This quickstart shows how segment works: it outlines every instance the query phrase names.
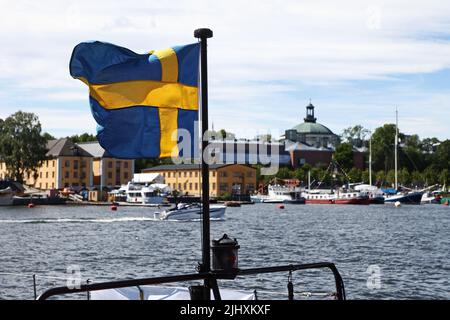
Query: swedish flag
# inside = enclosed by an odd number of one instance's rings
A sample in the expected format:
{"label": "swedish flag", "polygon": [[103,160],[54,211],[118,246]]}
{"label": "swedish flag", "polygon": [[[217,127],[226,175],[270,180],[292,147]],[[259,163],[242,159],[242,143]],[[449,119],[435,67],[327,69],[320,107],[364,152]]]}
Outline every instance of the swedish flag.
{"label": "swedish flag", "polygon": [[98,125],[97,137],[101,146],[116,158],[126,158],[167,157],[180,155],[176,144],[179,139],[178,130],[185,128],[194,139],[194,124],[198,117],[198,85],[199,43],[192,44],[154,51],[147,54],[138,54],[128,49],[108,43],[96,41],[77,44],[73,51],[70,63],[70,73],[72,77],[79,79],[88,85],[91,110]]}

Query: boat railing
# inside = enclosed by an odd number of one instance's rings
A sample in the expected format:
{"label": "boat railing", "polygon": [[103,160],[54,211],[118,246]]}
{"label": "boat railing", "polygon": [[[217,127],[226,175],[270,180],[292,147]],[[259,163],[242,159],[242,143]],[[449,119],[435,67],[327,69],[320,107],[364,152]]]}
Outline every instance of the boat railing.
{"label": "boat railing", "polygon": [[[80,293],[87,293],[88,298],[90,292],[94,291],[123,288],[128,287],[137,287],[145,285],[155,285],[171,283],[192,281],[199,280],[207,280],[213,292],[215,300],[221,300],[219,288],[216,280],[225,279],[234,279],[237,277],[280,272],[288,272],[290,278],[293,272],[302,270],[321,269],[329,269],[333,273],[336,290],[334,294],[337,300],[346,300],[344,284],[341,276],[335,265],[329,262],[318,263],[276,266],[244,269],[238,269],[234,272],[228,272],[212,271],[207,273],[202,272],[191,274],[184,274],[158,277],[135,279],[96,283],[80,284],[77,288],[61,287],[52,288],[46,291],[37,298],[37,300],[45,300],[51,297],[62,295]],[[288,288],[288,294],[289,300],[293,300],[293,288],[292,284]]]}

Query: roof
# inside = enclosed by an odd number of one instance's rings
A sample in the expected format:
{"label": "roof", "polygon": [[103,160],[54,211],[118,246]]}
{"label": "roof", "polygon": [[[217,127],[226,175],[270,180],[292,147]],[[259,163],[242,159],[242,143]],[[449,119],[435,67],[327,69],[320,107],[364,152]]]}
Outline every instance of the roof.
{"label": "roof", "polygon": [[325,126],[319,123],[309,122],[304,122],[292,128],[293,129],[297,130],[298,133],[307,134],[321,134],[334,135],[334,133],[329,129]]}
{"label": "roof", "polygon": [[75,144],[70,140],[66,138],[62,138],[55,140],[49,140],[47,143],[47,150],[46,157],[72,156],[87,157],[93,157],[90,153],[81,148]]}
{"label": "roof", "polygon": [[99,142],[95,141],[91,142],[85,142],[77,143],[78,147],[79,146],[92,155],[94,158],[111,157],[107,151],[101,146]]}
{"label": "roof", "polygon": [[[200,170],[202,165],[198,164],[181,164],[179,165],[160,165],[153,167],[142,169],[142,172],[147,171],[154,171],[175,170]],[[211,164],[210,166],[209,164],[209,169],[213,169],[213,170],[232,165],[241,165],[254,169],[251,166],[243,164]]]}

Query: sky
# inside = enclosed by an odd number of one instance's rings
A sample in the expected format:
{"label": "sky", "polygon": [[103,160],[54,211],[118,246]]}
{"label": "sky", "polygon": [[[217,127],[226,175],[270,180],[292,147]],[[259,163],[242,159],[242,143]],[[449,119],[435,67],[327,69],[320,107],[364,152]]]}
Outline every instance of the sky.
{"label": "sky", "polygon": [[214,37],[208,41],[210,123],[217,129],[225,128],[240,137],[252,138],[257,134],[271,133],[275,137],[304,120],[306,107],[311,98],[319,122],[339,135],[347,127],[359,124],[370,130],[395,121],[395,108],[399,109],[399,129],[406,134],[418,134],[421,138],[436,137],[442,140],[450,138],[450,1],[434,0],[363,1],[359,0],[324,1],[289,1],[244,0],[210,1],[202,0],[140,1],[106,1],[0,0],[0,118],[4,118],[19,110],[37,113],[44,130],[57,137],[96,131],[96,124],[90,112],[87,86],[69,76],[68,64],[74,46],[83,41],[100,40],[126,47],[138,53],[196,42],[192,32],[201,26],[213,29]]}

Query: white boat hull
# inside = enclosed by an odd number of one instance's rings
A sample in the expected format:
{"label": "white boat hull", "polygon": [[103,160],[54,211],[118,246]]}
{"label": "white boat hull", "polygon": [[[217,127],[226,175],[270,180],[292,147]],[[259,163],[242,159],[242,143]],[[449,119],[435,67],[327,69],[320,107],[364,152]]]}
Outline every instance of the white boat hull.
{"label": "white boat hull", "polygon": [[[141,286],[139,287],[130,287],[113,289],[94,291],[90,293],[91,300],[191,300],[188,288],[182,287],[149,286]],[[246,292],[220,288],[221,300],[256,300],[255,294],[252,292]],[[211,299],[214,299],[214,295],[211,290]]]}
{"label": "white boat hull", "polygon": [[[202,207],[196,207],[194,208],[190,208],[173,210],[169,211],[164,211],[160,213],[155,213],[155,218],[163,220],[194,220],[202,218]],[[210,219],[224,219],[225,215],[226,206],[210,206]]]}

